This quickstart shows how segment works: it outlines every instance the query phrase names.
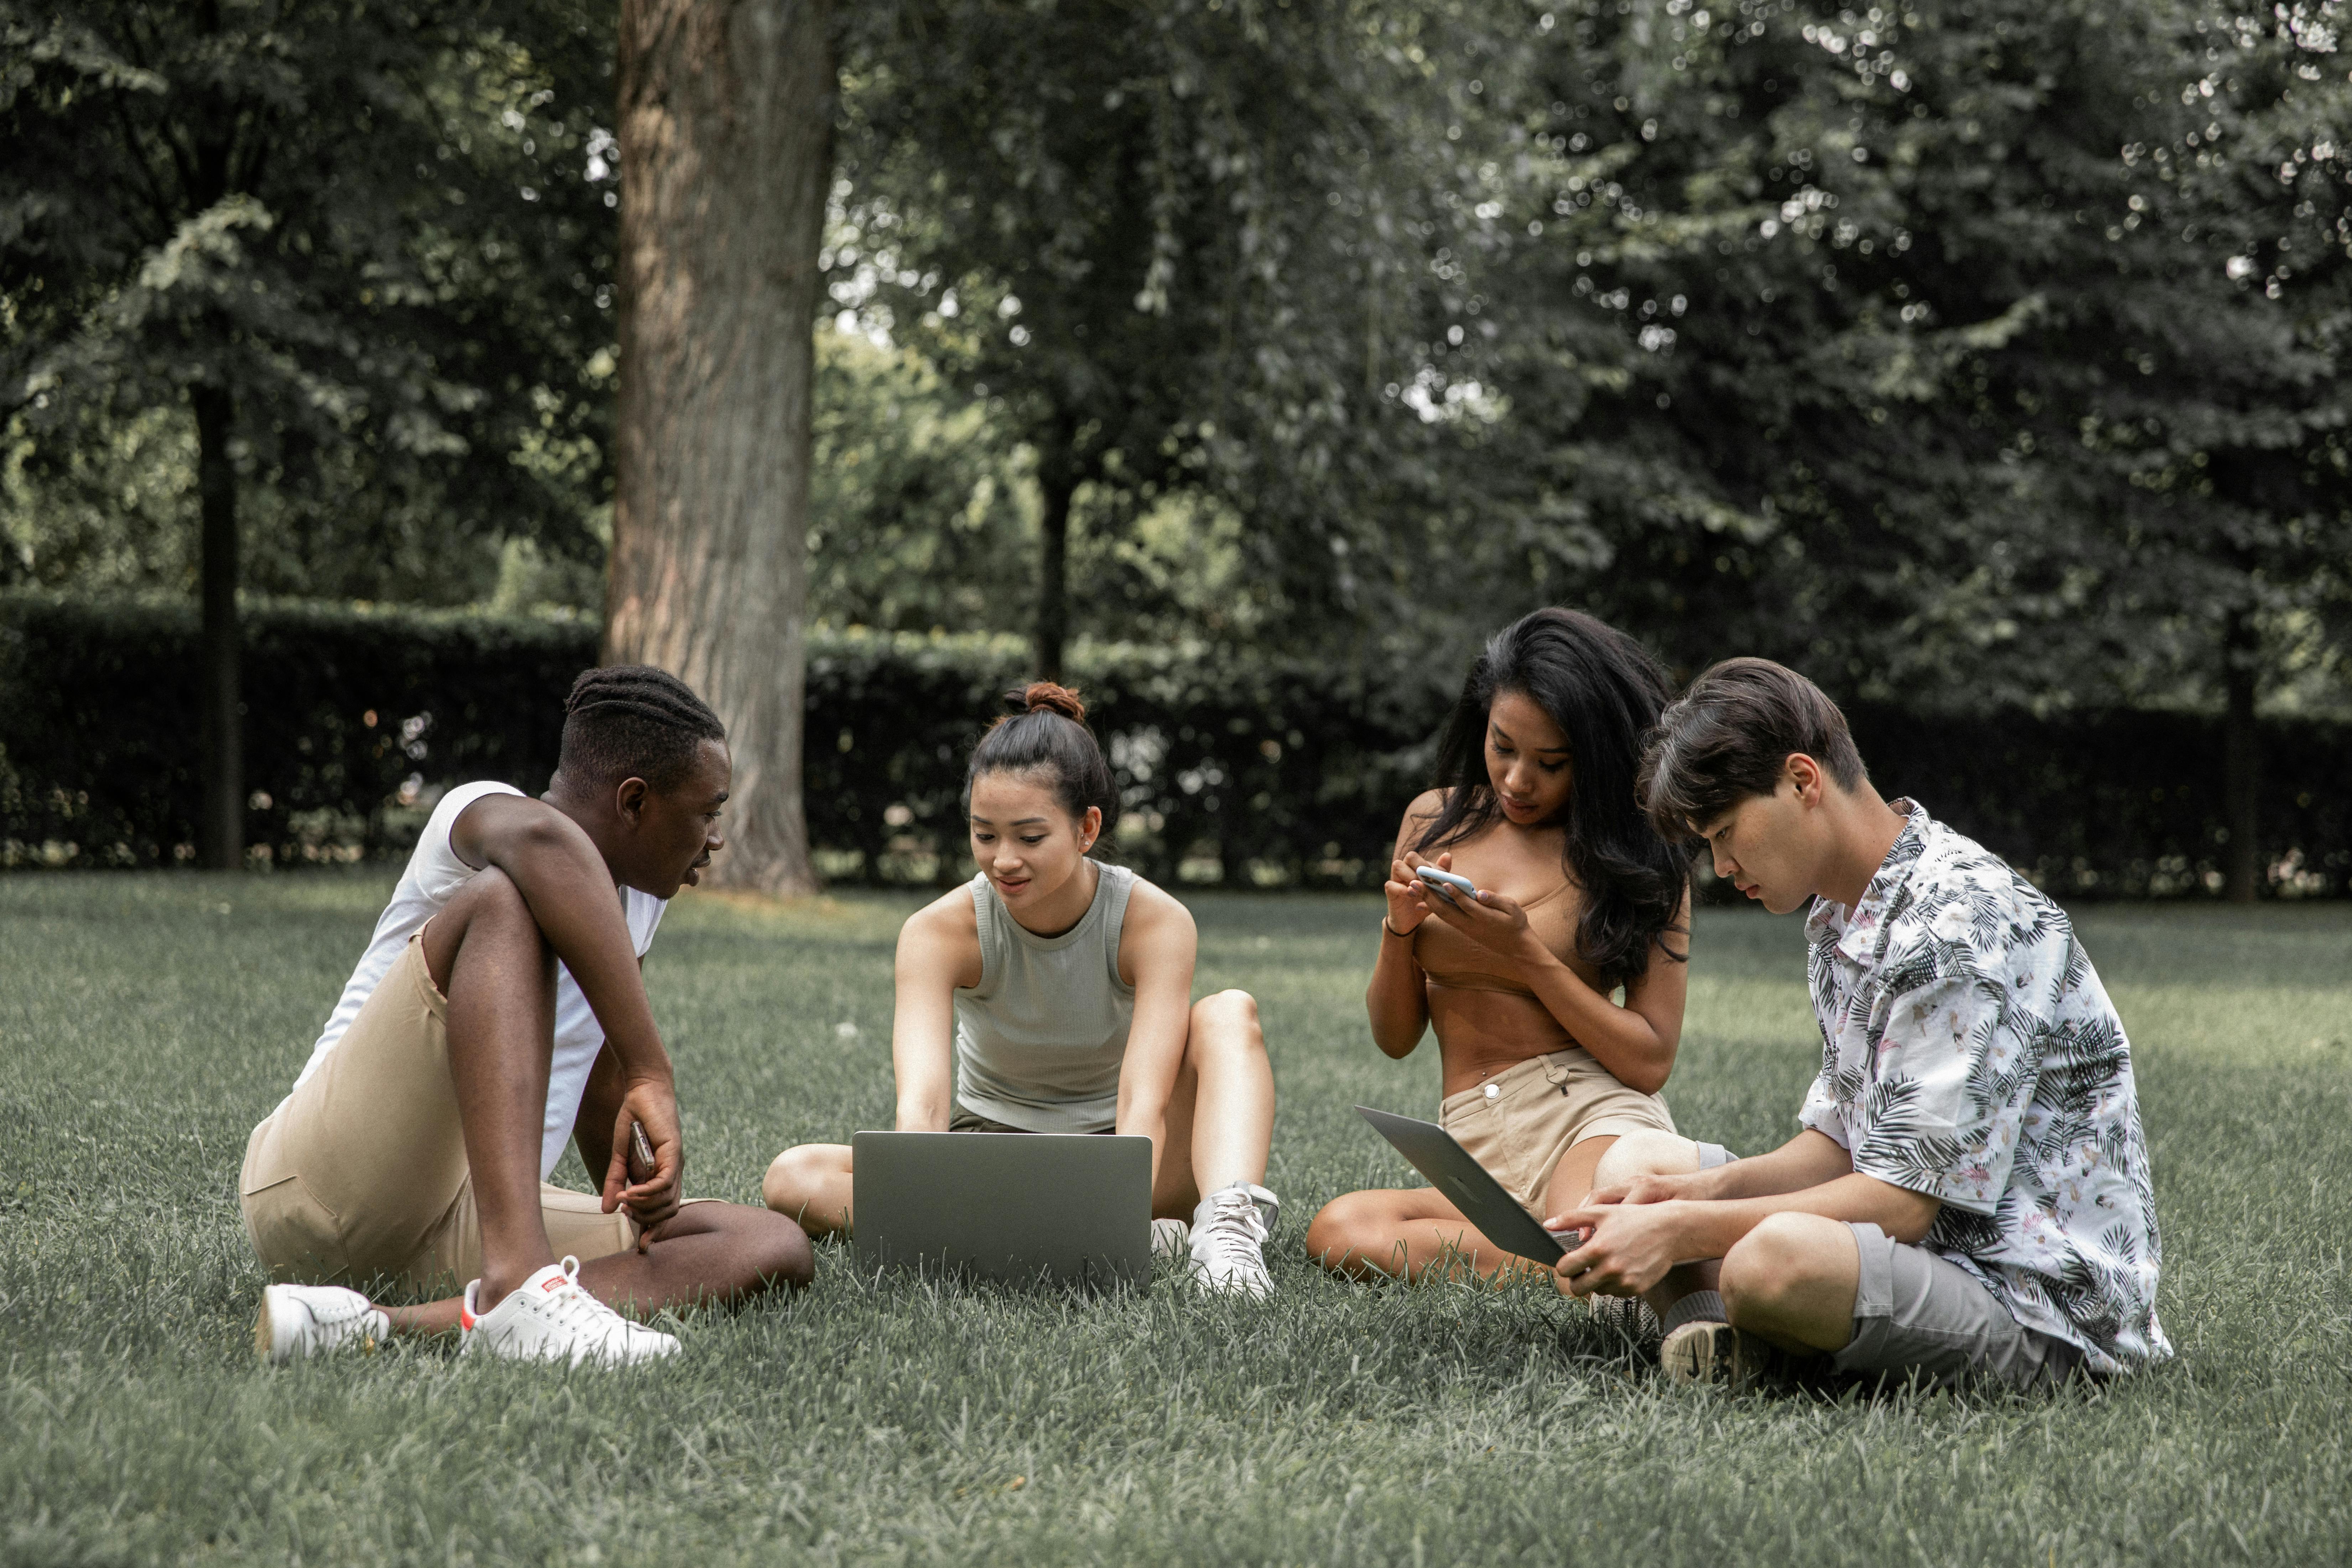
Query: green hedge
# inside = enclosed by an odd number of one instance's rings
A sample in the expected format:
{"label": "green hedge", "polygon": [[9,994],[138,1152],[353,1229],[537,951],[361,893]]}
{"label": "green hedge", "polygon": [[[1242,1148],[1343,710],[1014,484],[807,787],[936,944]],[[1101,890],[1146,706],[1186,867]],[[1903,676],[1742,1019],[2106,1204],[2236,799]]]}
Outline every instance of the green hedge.
{"label": "green hedge", "polygon": [[[1181,654],[1162,647],[1081,646],[1072,662],[1127,791],[1121,855],[1150,876],[1242,885],[1365,885],[1378,880],[1402,803],[1426,782],[1433,731],[1451,694],[1452,672]],[[594,653],[596,628],[584,622],[317,605],[261,605],[247,614],[247,773],[254,858],[274,864],[383,857],[405,847],[438,785],[488,775],[538,789],[553,767],[562,693]],[[2171,712],[1938,717],[1856,703],[1849,712],[1881,787],[1912,794],[2067,896],[2204,895],[2219,885],[2221,780],[2218,721]],[[198,802],[194,613],[185,605],[94,605],[21,593],[0,596],[0,863],[149,866],[189,859]],[[806,790],[812,833],[826,873],[844,880],[951,880],[965,870],[958,805],[962,757],[1003,689],[1026,675],[1025,647],[1012,637],[894,636],[855,631],[817,635],[810,646]],[[2263,820],[2266,858],[2285,864],[2279,891],[2338,897],[2352,889],[2352,814],[2340,782],[2352,773],[2352,726],[2266,722]]]}

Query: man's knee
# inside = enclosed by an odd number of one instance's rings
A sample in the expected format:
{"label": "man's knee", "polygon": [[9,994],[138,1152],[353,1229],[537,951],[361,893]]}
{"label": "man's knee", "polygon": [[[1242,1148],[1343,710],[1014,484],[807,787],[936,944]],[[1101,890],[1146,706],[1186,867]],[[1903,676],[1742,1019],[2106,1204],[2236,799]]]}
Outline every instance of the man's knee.
{"label": "man's knee", "polygon": [[1731,1322],[1767,1321],[1790,1302],[1805,1296],[1832,1268],[1832,1260],[1825,1248],[1844,1227],[1839,1222],[1811,1215],[1783,1213],[1767,1216],[1735,1245],[1723,1258],[1719,1286]]}
{"label": "man's knee", "polygon": [[798,1223],[783,1215],[747,1208],[753,1259],[753,1279],[769,1286],[797,1289],[808,1286],[814,1276],[814,1250],[806,1232]]}
{"label": "man's knee", "polygon": [[1695,1143],[1676,1134],[1654,1130],[1631,1131],[1619,1136],[1596,1164],[1593,1179],[1594,1190],[1621,1187],[1643,1176],[1687,1173],[1697,1169],[1698,1152]]}
{"label": "man's knee", "polygon": [[797,1289],[809,1284],[814,1273],[814,1251],[803,1227],[786,1215],[740,1205],[691,1205],[687,1214],[697,1208],[704,1209],[703,1223],[724,1235],[734,1277],[723,1282],[728,1294],[737,1296],[776,1287]]}
{"label": "man's knee", "polygon": [[473,875],[425,926],[421,939],[429,975],[446,995],[452,987],[459,949],[490,950],[528,960],[544,972],[543,979],[551,985],[555,956],[520,889],[502,869],[489,866]]}
{"label": "man's knee", "polygon": [[536,937],[540,927],[519,887],[504,870],[492,865],[475,873],[457,890],[436,918],[468,927],[485,923],[509,930],[526,929]]}
{"label": "man's knee", "polygon": [[1191,1043],[1195,1051],[1204,1048],[1249,1052],[1263,1051],[1264,1046],[1256,1003],[1251,994],[1236,989],[1227,989],[1200,999],[1192,1009]]}

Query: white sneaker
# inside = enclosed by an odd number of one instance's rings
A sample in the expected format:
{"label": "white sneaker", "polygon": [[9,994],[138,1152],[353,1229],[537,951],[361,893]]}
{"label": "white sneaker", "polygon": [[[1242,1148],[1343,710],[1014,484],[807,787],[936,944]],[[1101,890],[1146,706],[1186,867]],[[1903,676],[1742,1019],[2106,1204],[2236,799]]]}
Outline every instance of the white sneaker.
{"label": "white sneaker", "polygon": [[461,1355],[477,1352],[507,1359],[563,1361],[575,1367],[586,1362],[611,1368],[656,1360],[676,1353],[681,1348],[675,1337],[630,1321],[577,1284],[578,1258],[568,1256],[560,1264],[542,1267],[485,1314],[475,1311],[479,1279],[467,1285],[461,1319]]}
{"label": "white sneaker", "polygon": [[1189,1255],[1190,1226],[1185,1220],[1171,1217],[1155,1218],[1150,1222],[1151,1251],[1154,1258],[1182,1258]]}
{"label": "white sneaker", "polygon": [[337,1287],[276,1284],[267,1287],[255,1327],[256,1350],[264,1362],[282,1363],[320,1352],[352,1346],[370,1351],[391,1333],[388,1317],[357,1291]]}
{"label": "white sneaker", "polygon": [[1190,1254],[1199,1282],[1208,1290],[1237,1292],[1263,1300],[1274,1288],[1264,1261],[1263,1249],[1280,1205],[1275,1194],[1261,1186],[1238,1183],[1203,1198],[1194,1211],[1190,1237]]}

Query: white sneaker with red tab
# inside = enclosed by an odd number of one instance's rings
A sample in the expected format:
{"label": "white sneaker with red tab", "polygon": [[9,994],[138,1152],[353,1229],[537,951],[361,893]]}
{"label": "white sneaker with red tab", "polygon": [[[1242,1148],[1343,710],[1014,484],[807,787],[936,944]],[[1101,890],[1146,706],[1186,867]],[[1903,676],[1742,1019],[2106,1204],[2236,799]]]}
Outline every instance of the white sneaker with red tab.
{"label": "white sneaker with red tab", "polygon": [[569,1256],[539,1270],[485,1313],[475,1310],[480,1280],[467,1284],[461,1318],[461,1355],[478,1352],[504,1359],[553,1361],[614,1368],[659,1360],[678,1352],[677,1338],[629,1321],[578,1284],[578,1258]]}

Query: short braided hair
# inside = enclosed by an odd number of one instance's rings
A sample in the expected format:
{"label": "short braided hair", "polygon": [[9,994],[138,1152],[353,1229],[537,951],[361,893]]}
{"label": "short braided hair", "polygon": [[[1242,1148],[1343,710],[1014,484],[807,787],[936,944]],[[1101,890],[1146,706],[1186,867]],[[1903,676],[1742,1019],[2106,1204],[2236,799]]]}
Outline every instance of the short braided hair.
{"label": "short braided hair", "polygon": [[604,789],[632,776],[643,778],[656,790],[668,790],[682,782],[701,742],[726,740],[725,728],[714,711],[683,681],[664,670],[646,666],[613,666],[585,670],[575,679],[568,696],[557,771],[572,783]]}

